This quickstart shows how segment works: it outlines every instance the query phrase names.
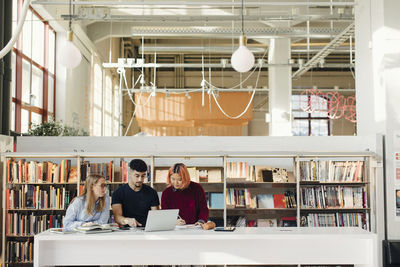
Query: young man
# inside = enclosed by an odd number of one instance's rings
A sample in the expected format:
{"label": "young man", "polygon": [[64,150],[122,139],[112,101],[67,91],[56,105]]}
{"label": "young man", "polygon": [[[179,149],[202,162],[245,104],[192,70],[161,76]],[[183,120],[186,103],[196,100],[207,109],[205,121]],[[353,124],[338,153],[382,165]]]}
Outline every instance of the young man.
{"label": "young man", "polygon": [[115,190],[112,195],[112,208],[115,222],[121,225],[128,225],[132,227],[141,226],[145,226],[149,209],[155,210],[159,208],[159,200],[157,192],[152,188],[142,183],[147,179],[147,165],[143,160],[135,159],[129,163],[129,182]]}

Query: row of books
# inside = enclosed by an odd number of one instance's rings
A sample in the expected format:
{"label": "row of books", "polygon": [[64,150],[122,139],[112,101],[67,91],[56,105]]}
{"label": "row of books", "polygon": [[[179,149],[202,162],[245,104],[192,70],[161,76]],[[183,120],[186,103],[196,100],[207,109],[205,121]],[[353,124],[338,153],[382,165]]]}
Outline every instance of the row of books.
{"label": "row of books", "polygon": [[63,215],[60,214],[56,215],[47,215],[49,214],[42,215],[26,214],[10,213],[6,213],[6,234],[9,235],[19,235],[17,236],[33,235],[44,231],[51,228],[58,228],[62,227]]}
{"label": "row of books", "polygon": [[75,176],[71,175],[71,160],[62,160],[60,164],[54,163],[47,161],[42,162],[30,161],[29,162],[23,159],[16,161],[12,159],[7,159],[7,176],[6,178],[8,183],[43,183],[41,182],[50,183],[57,183],[76,182],[76,172]]}
{"label": "row of books", "polygon": [[[207,169],[200,167],[187,167],[191,180],[191,181],[198,182],[202,182],[217,183],[222,182],[222,173],[220,168],[210,169],[212,168],[207,168]],[[167,182],[168,170],[167,168],[156,168],[155,173],[155,182],[158,183],[165,183]]]}
{"label": "row of books", "polygon": [[249,189],[234,189],[226,189],[226,200],[227,206],[253,208],[266,208],[270,209],[275,208],[296,208],[296,197],[294,192],[287,191],[283,194],[260,194],[252,196]]}
{"label": "row of books", "polygon": [[250,165],[246,162],[228,162],[226,171],[228,179],[232,179],[234,182],[236,178],[237,180],[243,179],[247,181],[258,182],[271,182],[280,183],[291,182],[295,182],[295,178],[293,172],[287,170],[283,168],[275,168],[270,166],[264,165]]}
{"label": "row of books", "polygon": [[6,243],[6,249],[5,262],[8,263],[12,262],[13,263],[19,263],[32,262],[33,260],[33,242],[31,241],[22,242],[14,241],[10,241]]}
{"label": "row of books", "polygon": [[369,226],[369,217],[368,213],[329,213],[325,214],[319,213],[309,213],[306,217],[302,218],[302,222],[303,220],[302,226],[315,227],[359,227],[369,231],[370,227]]}
{"label": "row of books", "polygon": [[330,160],[326,161],[322,160],[300,161],[300,180],[303,181],[335,182],[364,182],[363,173],[363,169],[364,161],[334,161]]}
{"label": "row of books", "polygon": [[316,186],[312,187],[305,187],[301,188],[301,207],[304,208],[368,208],[367,197],[367,190],[363,187],[357,187],[335,186]]}
{"label": "row of books", "polygon": [[243,216],[239,216],[241,217],[235,217],[229,218],[228,224],[229,226],[244,227],[295,227],[297,226],[296,217],[281,217],[280,219],[274,218],[259,219],[255,220],[250,220]]}
{"label": "row of books", "polygon": [[18,189],[6,189],[6,208],[9,209],[66,209],[76,193],[68,191],[65,187],[62,188],[50,186],[49,190],[42,189],[38,186],[28,185],[24,185]]}

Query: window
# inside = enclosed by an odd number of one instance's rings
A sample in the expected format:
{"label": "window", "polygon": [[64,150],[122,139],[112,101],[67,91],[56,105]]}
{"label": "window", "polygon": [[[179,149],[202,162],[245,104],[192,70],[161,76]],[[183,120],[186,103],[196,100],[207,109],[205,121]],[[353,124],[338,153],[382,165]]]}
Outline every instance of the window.
{"label": "window", "polygon": [[93,83],[92,98],[92,104],[91,108],[92,112],[91,117],[92,121],[91,122],[92,127],[91,134],[95,136],[119,136],[119,88],[115,79],[113,80],[112,72],[108,69],[104,69],[96,58],[92,70]]}
{"label": "window", "polygon": [[[54,29],[36,13],[31,6],[27,13],[21,36],[14,46],[12,56],[12,74],[11,93],[12,97],[11,126],[11,130],[20,133],[26,133],[29,129],[31,123],[41,123],[55,117],[55,85],[56,77],[55,68],[56,36]],[[23,4],[23,0],[17,0],[13,2],[13,30],[15,30],[17,21],[19,19]]]}
{"label": "window", "polygon": [[[293,117],[292,132],[294,136],[326,136],[330,135],[330,126],[331,122],[328,116],[328,102],[326,98],[319,96],[296,95],[292,95],[292,105]],[[308,107],[315,112],[308,113],[304,111]]]}
{"label": "window", "polygon": [[102,131],[103,120],[102,118],[103,96],[103,73],[102,69],[99,64],[95,64],[94,67],[93,71],[94,73],[93,78],[94,76],[93,85],[93,130],[92,134],[95,136],[102,136],[103,132]]}

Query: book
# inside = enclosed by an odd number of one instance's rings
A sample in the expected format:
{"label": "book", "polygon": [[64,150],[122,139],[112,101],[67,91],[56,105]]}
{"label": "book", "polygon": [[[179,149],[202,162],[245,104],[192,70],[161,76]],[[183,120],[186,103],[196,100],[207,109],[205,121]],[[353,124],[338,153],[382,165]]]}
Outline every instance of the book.
{"label": "book", "polygon": [[208,181],[209,183],[214,182],[222,182],[222,178],[221,171],[220,169],[210,169],[212,170],[208,170]]}
{"label": "book", "polygon": [[168,174],[168,170],[166,169],[164,170],[160,169],[156,169],[155,174],[155,182],[158,183],[166,183],[167,181]]}
{"label": "book", "polygon": [[223,193],[210,193],[210,208],[215,209],[223,209],[224,207],[224,197]]}
{"label": "book", "polygon": [[93,224],[84,225],[76,227],[74,230],[74,231],[83,233],[88,234],[95,233],[99,233],[112,232],[112,231],[117,229],[116,227],[111,225],[112,224],[103,224],[105,225],[97,224],[93,223]]}
{"label": "book", "polygon": [[274,204],[274,208],[286,208],[285,199],[285,198],[284,194],[274,194],[273,197]]}
{"label": "book", "polygon": [[48,230],[52,233],[61,234],[70,234],[75,232],[73,231],[69,231],[62,228],[51,228]]}
{"label": "book", "polygon": [[272,194],[261,194],[257,195],[258,208],[274,209],[274,199]]}
{"label": "book", "polygon": [[277,219],[257,219],[257,226],[260,227],[277,227],[278,225]]}

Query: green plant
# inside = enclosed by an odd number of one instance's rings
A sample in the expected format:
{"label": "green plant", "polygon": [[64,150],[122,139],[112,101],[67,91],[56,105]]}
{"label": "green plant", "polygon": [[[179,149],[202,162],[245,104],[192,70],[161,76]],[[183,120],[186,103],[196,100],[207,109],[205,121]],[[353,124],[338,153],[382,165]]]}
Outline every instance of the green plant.
{"label": "green plant", "polygon": [[89,134],[85,131],[81,129],[77,129],[69,126],[64,126],[61,122],[53,121],[49,121],[41,124],[33,123],[31,123],[31,127],[28,132],[29,135],[38,136],[88,136]]}

